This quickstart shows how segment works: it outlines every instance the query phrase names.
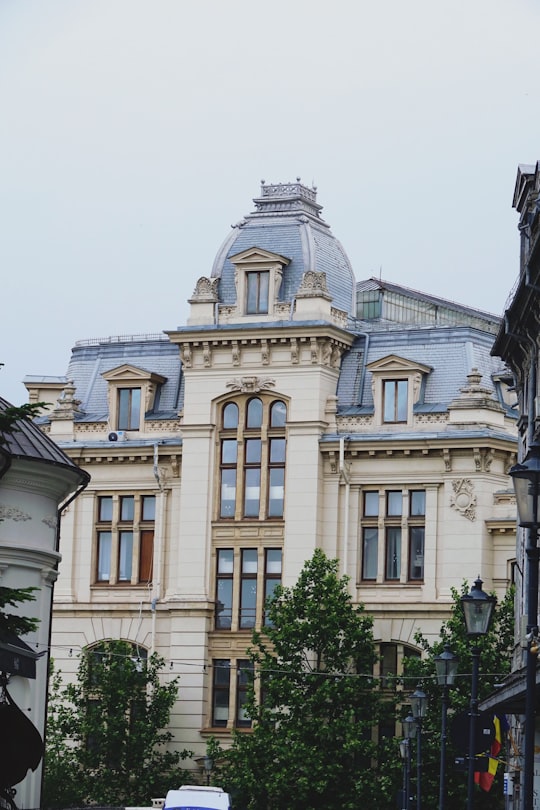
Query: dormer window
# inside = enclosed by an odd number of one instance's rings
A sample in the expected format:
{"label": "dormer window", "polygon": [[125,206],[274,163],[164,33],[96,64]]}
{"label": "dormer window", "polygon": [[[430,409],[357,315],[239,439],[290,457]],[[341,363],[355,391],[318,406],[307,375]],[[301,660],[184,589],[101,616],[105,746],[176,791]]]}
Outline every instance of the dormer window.
{"label": "dormer window", "polygon": [[270,271],[251,271],[246,273],[246,314],[268,314],[269,308],[269,295]]}
{"label": "dormer window", "polygon": [[141,400],[141,388],[120,388],[118,391],[118,415],[117,426],[118,430],[139,430],[140,424]]}
{"label": "dormer window", "polygon": [[367,370],[372,374],[372,387],[374,406],[374,421],[376,425],[413,425],[413,406],[422,399],[425,379],[432,369],[428,366],[394,355],[389,355],[367,365]]}
{"label": "dormer window", "polygon": [[384,401],[383,406],[383,420],[385,423],[394,422],[392,423],[407,422],[408,404],[408,380],[383,380],[383,397]]}
{"label": "dormer window", "polygon": [[109,385],[108,396],[110,429],[124,431],[143,431],[145,414],[153,408],[158,387],[166,382],[166,378],[162,376],[134,366],[125,364],[107,372],[102,375]]}
{"label": "dormer window", "polygon": [[236,298],[236,310],[233,316],[241,318],[252,315],[274,317],[281,287],[283,269],[290,263],[288,258],[254,247],[228,258],[235,268]]}

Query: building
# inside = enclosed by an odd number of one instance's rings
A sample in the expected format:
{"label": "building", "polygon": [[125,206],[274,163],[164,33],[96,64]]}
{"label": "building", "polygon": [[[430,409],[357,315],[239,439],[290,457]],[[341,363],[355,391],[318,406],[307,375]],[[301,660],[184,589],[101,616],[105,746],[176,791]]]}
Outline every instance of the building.
{"label": "building", "polygon": [[448,614],[452,589],[482,573],[486,588],[503,593],[512,577],[515,548],[515,504],[507,472],[516,459],[516,419],[508,369],[490,352],[501,323],[497,317],[373,278],[356,283],[347,254],[322,217],[315,190],[299,182],[262,186],[254,211],[234,226],[217,254],[210,276],[200,278],[192,295],[188,323],[159,335],[79,341],[73,348],[66,377],[26,378],[30,400],[54,403],[41,421],[42,428],[92,479],[63,524],[63,563],[55,594],[53,654],[64,673],[76,671],[76,652],[108,638],[124,638],[140,649],[157,650],[181,678],[179,700],[171,723],[177,744],[203,754],[209,734],[227,740],[232,728],[250,725],[243,711],[244,663],[252,629],[264,624],[264,601],[278,583],[293,585],[304,563],[318,547],[339,560],[354,599],[363,602],[375,618],[375,634],[382,651],[381,676],[400,671],[404,655],[419,654],[413,638],[417,629],[434,638]]}
{"label": "building", "polygon": [[[519,276],[511,290],[492,353],[506,362],[514,375],[515,395],[519,405],[518,436],[518,458],[521,463],[533,445],[539,441],[540,415],[539,381],[540,373],[538,329],[540,306],[540,207],[539,203],[540,181],[540,165],[519,165],[513,199],[513,206],[519,214],[520,250]],[[508,714],[511,718],[511,730],[514,741],[510,759],[513,786],[512,807],[533,808],[534,797],[540,790],[540,727],[538,719],[540,704],[540,675],[537,664],[538,646],[538,607],[537,580],[532,579],[534,566],[538,569],[537,530],[519,529],[517,533],[516,554],[516,642],[512,673],[499,691],[484,702],[485,709]],[[534,726],[529,724],[529,743],[527,739],[527,717],[534,719]],[[530,752],[530,760],[527,764],[527,748]],[[532,607],[528,602],[533,596]]]}
{"label": "building", "polygon": [[[0,634],[0,704],[10,704],[2,690],[6,681],[10,697],[27,719],[25,724],[33,724],[43,740],[46,711],[49,639],[51,620],[53,587],[58,574],[60,516],[74,506],[74,500],[88,483],[89,475],[65,454],[29,420],[23,419],[15,423],[16,431],[1,436],[0,449],[0,587],[12,589],[34,588],[34,600],[9,607],[6,612],[40,620],[37,629],[19,639],[13,634]],[[41,795],[41,750],[31,764],[21,763],[20,752],[25,750],[25,740],[19,738],[20,724],[12,724],[13,712],[3,711],[2,716],[2,761],[5,766],[8,751],[17,751],[17,767],[21,771],[12,777],[16,782],[0,788],[15,787],[15,803],[21,808],[39,808]],[[0,398],[0,410],[3,414],[10,406],[8,402]]]}

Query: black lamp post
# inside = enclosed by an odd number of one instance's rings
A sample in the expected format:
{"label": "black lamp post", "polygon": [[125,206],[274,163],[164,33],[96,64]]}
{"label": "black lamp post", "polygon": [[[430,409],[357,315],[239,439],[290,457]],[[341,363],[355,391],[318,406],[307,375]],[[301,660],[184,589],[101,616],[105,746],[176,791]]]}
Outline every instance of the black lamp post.
{"label": "black lamp post", "polygon": [[536,676],[537,662],[536,653],[531,650],[531,642],[536,642],[538,635],[538,623],[539,551],[537,544],[540,509],[540,443],[531,441],[528,452],[523,462],[512,467],[508,473],[512,476],[516,499],[519,525],[527,529],[526,549],[527,637],[529,643],[526,662],[525,722],[523,784],[523,810],[532,810],[534,791],[534,760],[536,697]]}
{"label": "black lamp post", "polygon": [[403,773],[402,796],[402,800],[401,804],[402,810],[409,810],[408,806],[409,802],[408,794],[409,790],[409,773],[410,751],[410,741],[407,737],[400,741],[399,746],[400,756],[403,762]]}
{"label": "black lamp post", "polygon": [[422,765],[421,735],[422,729],[422,721],[425,716],[427,710],[428,700],[427,695],[418,687],[410,696],[411,711],[416,724],[416,733],[417,745],[416,749],[417,763],[417,793],[416,800],[417,810],[421,810],[421,787]]}
{"label": "black lamp post", "polygon": [[410,740],[416,736],[416,722],[413,716],[410,713],[402,722],[404,732],[407,742],[407,748],[406,753],[407,757],[406,762],[406,778],[405,782],[406,806],[407,810],[410,810],[411,790],[410,782],[411,764],[411,745]]}
{"label": "black lamp post", "polygon": [[444,644],[444,652],[434,658],[438,685],[442,687],[442,705],[441,728],[440,759],[439,798],[439,810],[444,810],[446,794],[446,786],[445,782],[446,772],[447,717],[449,701],[449,689],[454,683],[458,667],[458,658],[452,653],[448,644]]}
{"label": "black lamp post", "polygon": [[469,733],[468,762],[467,810],[472,810],[474,794],[474,779],[476,747],[477,721],[479,716],[478,707],[478,691],[480,648],[478,642],[480,637],[484,636],[488,631],[497,597],[486,594],[482,589],[482,581],[479,575],[469,593],[461,597],[461,602],[463,606],[467,635],[475,642],[472,651],[472,672]]}

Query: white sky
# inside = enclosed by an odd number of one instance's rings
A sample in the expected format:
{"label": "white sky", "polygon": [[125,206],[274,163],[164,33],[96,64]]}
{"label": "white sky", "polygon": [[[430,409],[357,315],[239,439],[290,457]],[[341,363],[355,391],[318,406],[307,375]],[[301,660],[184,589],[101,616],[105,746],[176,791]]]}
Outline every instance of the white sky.
{"label": "white sky", "polygon": [[357,280],[373,275],[501,315],[518,272],[517,214],[511,207],[517,165],[540,160],[540,51],[536,43],[540,22],[539,0],[189,0],[0,0],[0,269],[2,280],[2,314],[0,320],[0,394],[17,405],[27,400],[21,380],[27,374],[64,375],[75,340],[117,334],[158,332],[184,324],[197,277],[210,274],[213,259],[231,226],[252,209],[263,178],[269,183],[301,180],[317,186],[324,217],[350,256]]}

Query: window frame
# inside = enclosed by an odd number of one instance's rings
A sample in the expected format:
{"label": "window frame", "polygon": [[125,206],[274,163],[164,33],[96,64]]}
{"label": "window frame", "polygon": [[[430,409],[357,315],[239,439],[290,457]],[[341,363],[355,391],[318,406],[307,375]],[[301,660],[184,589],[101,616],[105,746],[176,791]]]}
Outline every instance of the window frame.
{"label": "window frame", "polygon": [[107,585],[116,587],[137,586],[146,586],[152,582],[157,498],[155,493],[145,492],[96,493],[95,502],[93,569],[92,585],[99,586]]}
{"label": "window frame", "polygon": [[[218,442],[219,480],[217,488],[216,519],[226,521],[247,521],[284,520],[286,491],[287,435],[287,401],[280,397],[271,397],[262,393],[256,396],[248,395],[220,402]],[[231,403],[238,407],[238,418],[236,426],[232,427],[236,420],[229,420]],[[258,498],[247,499],[250,487],[258,491]],[[258,454],[249,452],[255,448],[260,449]]]}

